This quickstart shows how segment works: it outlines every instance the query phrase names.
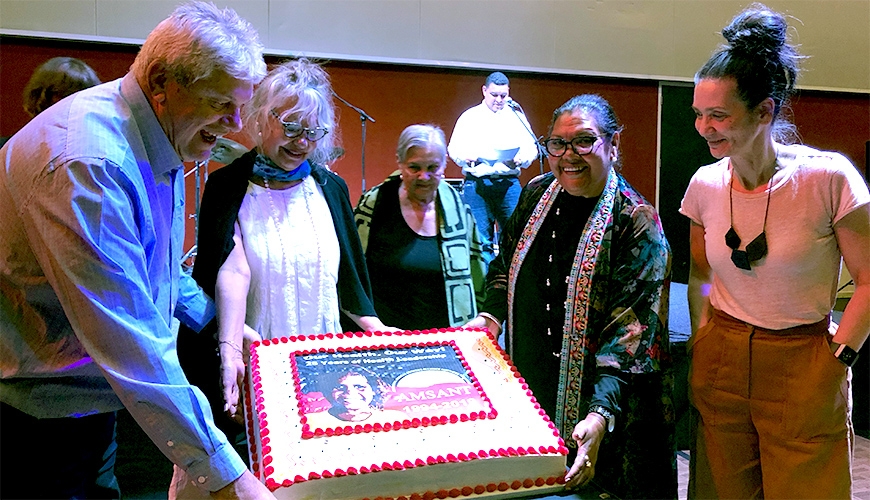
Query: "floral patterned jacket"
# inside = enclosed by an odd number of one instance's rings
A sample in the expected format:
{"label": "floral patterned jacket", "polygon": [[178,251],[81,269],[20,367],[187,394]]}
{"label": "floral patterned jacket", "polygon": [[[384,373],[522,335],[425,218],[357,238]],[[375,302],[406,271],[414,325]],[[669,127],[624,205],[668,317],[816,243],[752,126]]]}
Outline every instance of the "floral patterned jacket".
{"label": "floral patterned jacket", "polygon": [[[668,340],[667,322],[670,263],[670,250],[656,211],[621,175],[611,170],[604,190],[583,231],[571,271],[566,302],[571,313],[564,323],[556,424],[563,436],[570,436],[574,425],[586,416],[587,409],[581,396],[584,383],[591,384],[594,380],[584,381],[584,372],[595,373],[595,367],[611,367],[627,374],[651,373],[661,369],[662,358],[667,356]],[[541,225],[561,188],[551,173],[534,179],[524,188],[514,216],[507,225],[500,245],[502,252],[493,263],[488,278],[488,294],[507,294],[507,344],[509,354],[512,345],[514,302],[523,291],[514,289],[519,271]]]}
{"label": "floral patterned jacket", "polygon": [[[667,324],[669,294],[670,250],[656,211],[621,175],[611,170],[602,194],[582,230],[569,274],[559,367],[555,422],[568,447],[576,446],[571,437],[575,424],[586,417],[591,402],[596,401],[603,373],[616,374],[624,383],[618,394],[620,411],[613,431],[606,434],[595,465],[595,487],[618,498],[677,498],[677,487],[674,440],[675,422],[671,398],[673,385]],[[514,332],[516,305],[528,299],[529,291],[517,289],[518,276],[538,231],[562,188],[551,173],[532,179],[524,189],[515,212],[507,224],[500,242],[501,252],[491,265],[487,280],[487,300],[483,310],[501,318],[507,318],[506,345],[510,354],[515,335],[536,335],[536,332]]]}

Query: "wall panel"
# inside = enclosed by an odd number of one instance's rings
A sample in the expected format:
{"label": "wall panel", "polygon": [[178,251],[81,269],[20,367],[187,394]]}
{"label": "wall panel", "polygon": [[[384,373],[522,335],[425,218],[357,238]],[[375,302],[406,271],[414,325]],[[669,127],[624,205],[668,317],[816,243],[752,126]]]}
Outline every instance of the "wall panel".
{"label": "wall panel", "polygon": [[[232,7],[257,28],[266,47],[276,54],[315,55],[344,60],[391,62],[458,67],[499,67],[511,70],[643,78],[650,76],[667,80],[688,81],[722,38],[717,34],[748,1],[739,0],[217,0],[217,5]],[[803,85],[816,88],[870,92],[870,0],[766,0],[770,7],[790,15],[795,40],[809,57]],[[178,0],[0,0],[0,34],[56,34],[66,38],[131,39],[142,41],[153,26],[171,12]]]}
{"label": "wall panel", "polygon": [[[396,141],[403,128],[414,123],[431,123],[441,126],[449,139],[456,120],[463,110],[482,101],[481,87],[489,71],[455,69],[409,65],[324,61],[337,94],[366,112],[376,121],[367,123],[365,185],[372,188],[397,167],[395,156]],[[576,94],[590,92],[600,93],[613,104],[619,117],[626,125],[623,142],[624,174],[648,199],[655,200],[657,97],[657,82],[643,80],[592,78],[568,75],[561,76],[531,73],[510,73],[512,97],[523,106],[536,136],[544,135],[554,109]],[[127,46],[13,37],[0,37],[0,67],[5,68],[0,83],[0,135],[11,135],[25,124],[28,118],[21,107],[21,93],[30,75],[37,66],[51,57],[67,55],[81,58],[95,69],[102,80],[106,81],[123,76],[135,57],[135,49]],[[362,191],[362,142],[359,114],[340,103],[336,103],[340,113],[339,132],[346,154],[331,167],[348,182],[354,205]],[[536,161],[521,176],[525,183],[542,170]],[[450,161],[447,177],[460,177],[462,171]],[[247,145],[253,144],[243,135],[235,135],[233,139]],[[273,63],[280,59],[271,57],[268,62]],[[192,186],[189,191],[189,199],[193,199]],[[192,223],[188,233],[192,239]],[[191,175],[187,183],[194,183]]]}

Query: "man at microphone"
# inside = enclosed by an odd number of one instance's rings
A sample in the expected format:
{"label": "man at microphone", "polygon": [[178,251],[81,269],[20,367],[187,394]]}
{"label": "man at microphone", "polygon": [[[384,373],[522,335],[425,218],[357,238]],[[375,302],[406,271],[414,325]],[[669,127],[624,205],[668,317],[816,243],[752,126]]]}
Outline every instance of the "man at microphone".
{"label": "man at microphone", "polygon": [[464,175],[463,198],[470,208],[483,237],[483,253],[487,264],[495,257],[494,246],[494,224],[502,228],[515,209],[521,190],[519,179],[520,170],[529,166],[537,158],[538,150],[534,134],[520,106],[509,98],[509,80],[502,72],[494,72],[488,76],[482,89],[483,102],[466,110],[457,120],[448,147],[448,153],[454,162],[461,167]]}

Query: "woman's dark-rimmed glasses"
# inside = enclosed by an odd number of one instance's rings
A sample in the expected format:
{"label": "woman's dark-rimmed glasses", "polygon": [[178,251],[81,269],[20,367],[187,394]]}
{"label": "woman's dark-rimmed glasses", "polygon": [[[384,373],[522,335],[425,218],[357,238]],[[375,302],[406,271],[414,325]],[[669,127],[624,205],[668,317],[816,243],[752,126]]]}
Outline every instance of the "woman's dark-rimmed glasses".
{"label": "woman's dark-rimmed glasses", "polygon": [[574,152],[578,155],[586,155],[592,152],[599,138],[606,137],[603,133],[602,135],[584,135],[575,137],[570,141],[566,141],[560,138],[550,138],[545,140],[541,143],[549,155],[555,157],[561,157],[566,153],[569,145]]}
{"label": "woman's dark-rimmed glasses", "polygon": [[284,133],[287,138],[294,139],[304,135],[305,139],[311,142],[315,142],[326,136],[329,132],[328,128],[324,127],[319,127],[309,128],[303,127],[299,122],[284,122],[281,118],[273,109],[270,113],[280,122],[283,127]]}

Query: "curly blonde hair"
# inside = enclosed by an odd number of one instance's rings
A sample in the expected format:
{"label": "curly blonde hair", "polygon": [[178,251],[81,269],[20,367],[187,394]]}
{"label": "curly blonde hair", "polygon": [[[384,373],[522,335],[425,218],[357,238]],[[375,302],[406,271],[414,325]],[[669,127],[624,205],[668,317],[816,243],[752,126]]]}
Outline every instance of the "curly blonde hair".
{"label": "curly blonde hair", "polygon": [[258,147],[262,145],[260,134],[271,120],[275,120],[270,112],[291,102],[291,107],[283,112],[280,118],[285,121],[288,116],[296,116],[300,119],[327,129],[328,133],[316,143],[315,149],[309,156],[309,161],[325,167],[338,144],[337,121],[332,88],[329,76],[321,66],[305,58],[300,58],[287,61],[273,68],[255,90],[253,98],[243,109],[243,118],[246,131]]}

